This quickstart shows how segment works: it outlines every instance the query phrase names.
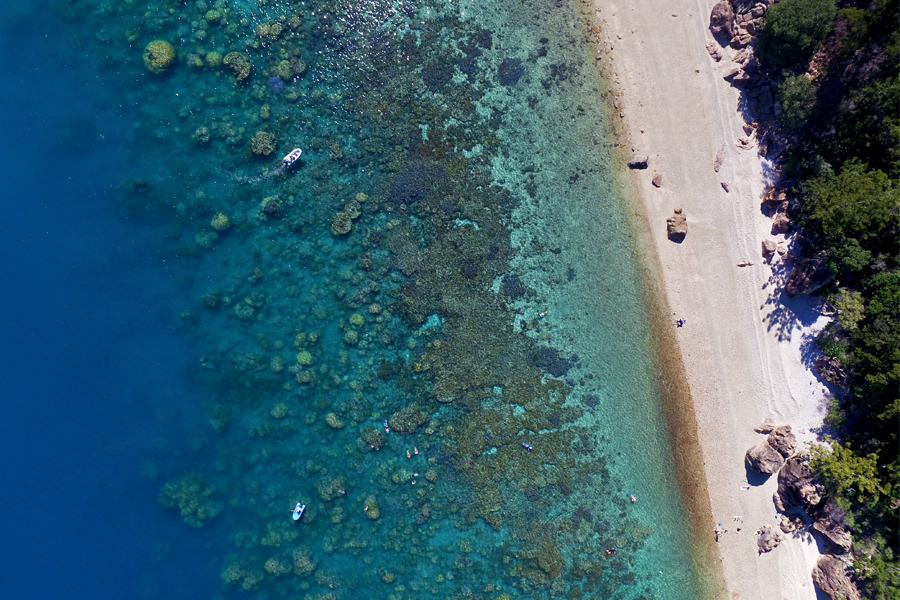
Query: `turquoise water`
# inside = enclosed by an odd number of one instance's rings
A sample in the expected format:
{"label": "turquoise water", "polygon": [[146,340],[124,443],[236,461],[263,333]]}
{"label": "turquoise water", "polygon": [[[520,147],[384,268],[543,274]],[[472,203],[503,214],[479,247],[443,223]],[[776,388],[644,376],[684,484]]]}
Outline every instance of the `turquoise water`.
{"label": "turquoise water", "polygon": [[[638,252],[626,202],[618,188],[612,136],[596,66],[590,4],[555,1],[198,2],[79,2],[9,5],[0,11],[4,68],[9,75],[2,131],[10,198],[3,215],[4,277],[16,291],[6,296],[6,373],[13,399],[3,438],[9,452],[7,505],[15,519],[6,536],[22,549],[1,573],[14,597],[85,596],[311,598],[696,598],[702,595],[689,547],[686,516],[673,478]],[[278,169],[280,158],[299,146],[303,157],[288,169]],[[295,502],[308,504],[299,523],[289,517]],[[49,519],[64,501],[65,519]]]}

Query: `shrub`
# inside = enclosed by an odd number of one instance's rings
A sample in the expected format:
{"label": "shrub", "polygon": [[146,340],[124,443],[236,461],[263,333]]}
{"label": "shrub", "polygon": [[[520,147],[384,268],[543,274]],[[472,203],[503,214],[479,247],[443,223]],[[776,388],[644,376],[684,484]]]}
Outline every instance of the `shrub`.
{"label": "shrub", "polygon": [[781,113],[779,117],[780,123],[792,129],[799,129],[806,123],[815,108],[817,88],[811,80],[803,75],[788,77],[778,85],[777,97],[781,105]]}
{"label": "shrub", "polygon": [[781,0],[783,1],[770,7],[766,15],[766,20],[760,36],[759,47],[761,57],[777,69],[793,67],[807,62],[833,27],[836,11],[835,0]]}

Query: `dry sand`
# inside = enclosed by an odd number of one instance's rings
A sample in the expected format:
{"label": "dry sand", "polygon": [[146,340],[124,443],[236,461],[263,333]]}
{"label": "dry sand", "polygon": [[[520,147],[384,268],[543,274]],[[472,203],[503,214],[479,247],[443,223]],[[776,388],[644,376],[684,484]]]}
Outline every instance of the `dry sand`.
{"label": "dry sand", "polygon": [[[800,440],[814,440],[821,427],[827,391],[809,369],[813,333],[827,322],[806,297],[786,302],[780,295],[780,284],[793,258],[771,267],[761,259],[761,238],[771,237],[771,221],[759,209],[772,166],[759,156],[753,139],[749,150],[738,147],[745,121],[739,109],[739,92],[721,77],[735,51],[726,48],[721,63],[713,61],[704,46],[713,39],[707,28],[713,0],[595,0],[595,9],[604,24],[601,53],[635,154],[650,155],[650,168],[630,174],[643,204],[668,306],[688,323],[675,331],[696,414],[711,508],[709,536],[719,521],[728,531],[718,545],[726,589],[720,591],[721,597],[768,600],[814,600],[816,596],[810,574],[818,555],[816,544],[806,532],[790,537],[771,553],[757,556],[754,530],[767,523],[779,523],[771,497],[776,487],[775,476],[744,491],[745,478],[744,451],[764,438],[752,429],[768,420],[792,425]],[[665,221],[677,204],[684,207],[690,231],[682,244],[667,240]],[[714,170],[715,154],[724,147],[724,161],[718,173]],[[655,173],[663,176],[660,189],[650,183]],[[746,260],[753,266],[737,267]],[[730,194],[720,185],[728,182]]]}

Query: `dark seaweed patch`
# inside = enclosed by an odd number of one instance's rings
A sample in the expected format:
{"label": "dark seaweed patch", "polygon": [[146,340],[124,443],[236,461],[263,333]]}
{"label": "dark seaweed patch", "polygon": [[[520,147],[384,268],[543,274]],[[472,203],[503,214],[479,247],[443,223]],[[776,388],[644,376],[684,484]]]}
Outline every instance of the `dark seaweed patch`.
{"label": "dark seaweed patch", "polygon": [[498,77],[501,85],[510,87],[516,85],[521,77],[525,74],[524,66],[520,60],[516,58],[507,58],[498,66]]}
{"label": "dark seaweed patch", "polygon": [[535,363],[539,367],[556,377],[563,377],[572,366],[572,360],[560,356],[557,351],[552,348],[544,347],[538,351]]}
{"label": "dark seaweed patch", "polygon": [[524,296],[526,292],[526,288],[518,275],[512,274],[503,276],[501,288],[501,292],[512,300],[516,300]]}

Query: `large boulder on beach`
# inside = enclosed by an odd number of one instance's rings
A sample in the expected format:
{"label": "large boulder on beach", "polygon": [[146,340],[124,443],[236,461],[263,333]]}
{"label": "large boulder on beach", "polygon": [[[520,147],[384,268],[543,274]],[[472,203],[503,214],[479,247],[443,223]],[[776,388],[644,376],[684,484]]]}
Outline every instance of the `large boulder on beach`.
{"label": "large boulder on beach", "polygon": [[[812,527],[813,532],[819,536],[825,542],[831,553],[836,554],[846,554],[851,550],[852,544],[852,536],[845,526],[843,516],[843,511],[839,509],[835,511],[836,505],[833,500],[828,500],[822,514],[813,522]],[[836,518],[832,518],[831,514],[836,512]]]}
{"label": "large boulder on beach", "polygon": [[761,241],[762,255],[766,261],[770,261],[774,256],[777,250],[778,246],[777,240],[766,238]]}
{"label": "large boulder on beach", "polygon": [[726,44],[734,36],[733,23],[734,14],[730,3],[726,0],[722,0],[715,5],[711,12],[709,29],[716,38],[721,40],[725,40]]}
{"label": "large boulder on beach", "polygon": [[686,215],[685,215],[681,206],[679,206],[674,209],[674,214],[667,219],[667,235],[670,240],[680,243],[686,237],[687,229]]}
{"label": "large boulder on beach", "polygon": [[783,466],[785,461],[782,455],[766,441],[763,441],[747,450],[745,457],[745,464],[756,473],[765,474],[772,474],[777,472]]}
{"label": "large boulder on beach", "polygon": [[790,218],[784,212],[778,212],[774,217],[771,230],[773,235],[781,234],[785,234],[789,232],[792,226]]}
{"label": "large boulder on beach", "polygon": [[812,572],[813,583],[826,597],[836,600],[840,598],[846,600],[860,600],[860,593],[849,577],[847,571],[848,565],[839,559],[829,554],[823,554],[818,560]]}
{"label": "large boulder on beach", "polygon": [[785,537],[781,530],[772,526],[767,524],[761,528],[757,540],[758,550],[763,553],[769,552],[779,545],[785,538]]}
{"label": "large boulder on beach", "polygon": [[783,425],[775,428],[769,435],[767,439],[767,443],[786,459],[793,453],[794,447],[796,443],[796,437],[792,432],[790,425]]}
{"label": "large boulder on beach", "polygon": [[789,276],[784,289],[788,297],[808,294],[823,286],[831,280],[831,273],[826,262],[826,258],[824,253],[816,256],[804,259],[794,268]]}
{"label": "large boulder on beach", "polygon": [[823,487],[816,479],[808,467],[808,462],[805,457],[796,456],[786,460],[778,475],[778,488],[774,496],[774,501],[777,509],[782,512],[798,507],[803,508],[809,515],[817,514],[816,510],[821,501],[825,491]]}

